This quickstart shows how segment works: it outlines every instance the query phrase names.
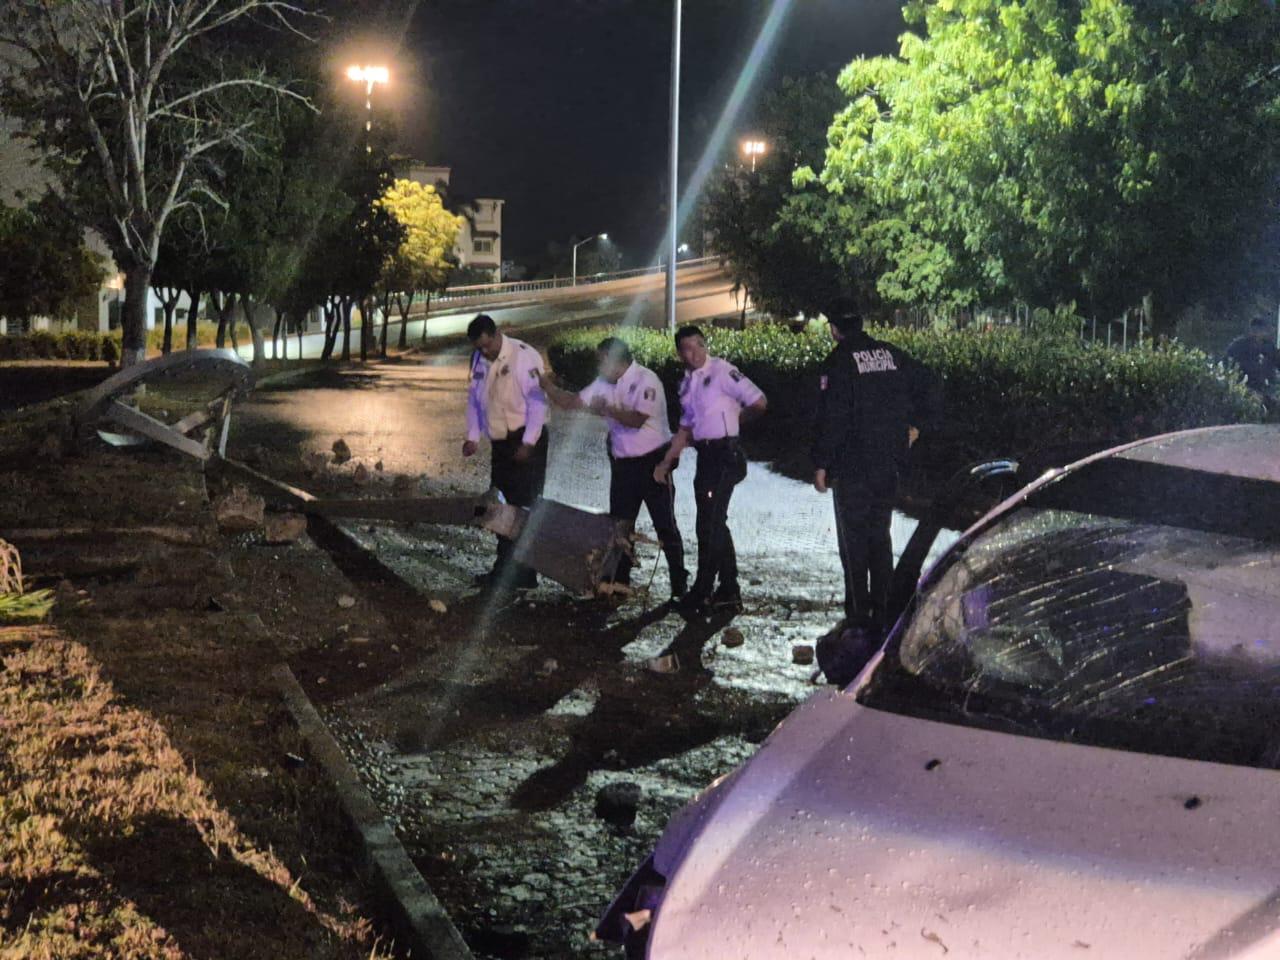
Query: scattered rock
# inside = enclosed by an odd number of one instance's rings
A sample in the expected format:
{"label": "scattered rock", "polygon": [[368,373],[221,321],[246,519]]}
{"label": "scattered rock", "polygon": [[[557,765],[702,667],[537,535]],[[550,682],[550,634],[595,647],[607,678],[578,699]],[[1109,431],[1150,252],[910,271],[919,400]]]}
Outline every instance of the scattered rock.
{"label": "scattered rock", "polygon": [[806,644],[798,644],[792,646],[792,662],[799,665],[811,665],[814,661],[814,650],[813,646]]}
{"label": "scattered rock", "polygon": [[268,514],[265,519],[264,532],[266,542],[270,544],[282,544],[295,543],[303,537],[307,530],[307,517],[302,514],[294,513]]}
{"label": "scattered rock", "polygon": [[418,481],[416,477],[405,475],[396,475],[392,482],[393,491],[402,495],[410,493],[417,487]]}
{"label": "scattered rock", "polygon": [[334,464],[342,464],[348,462],[352,457],[351,449],[345,440],[340,438],[332,444],[333,460]]}
{"label": "scattered rock", "polygon": [[559,664],[557,660],[553,658],[548,658],[542,665],[539,672],[542,677],[550,676],[559,670]]}
{"label": "scattered rock", "polygon": [[442,615],[446,614],[448,610],[447,606],[443,601],[433,598],[429,602],[430,608],[436,613]]}
{"label": "scattered rock", "polygon": [[725,630],[722,635],[721,641],[724,647],[729,648],[735,648],[740,647],[745,643],[745,638],[741,630],[731,627]]}
{"label": "scattered rock", "polygon": [[363,463],[359,463],[356,468],[353,474],[353,481],[358,485],[364,486],[371,482],[372,478],[370,471]]}
{"label": "scattered rock", "polygon": [[241,533],[256,530],[262,527],[264,522],[265,502],[263,497],[253,494],[244,486],[240,485],[215,499],[213,506],[218,527],[223,533]]}
{"label": "scattered rock", "polygon": [[369,637],[361,636],[347,638],[347,642],[351,644],[363,645],[371,642]]}
{"label": "scattered rock", "polygon": [[350,609],[354,607],[356,603],[356,598],[350,595],[340,595],[337,599],[337,605],[343,609]]}
{"label": "scattered rock", "polygon": [[670,654],[650,659],[645,666],[652,672],[660,674],[667,674],[679,672],[680,667],[678,657],[674,654]]}
{"label": "scattered rock", "polygon": [[304,467],[308,474],[315,476],[324,474],[327,470],[329,463],[329,457],[321,451],[309,451],[304,453],[302,459]]}
{"label": "scattered rock", "polygon": [[627,830],[633,826],[641,798],[641,788],[637,783],[626,781],[616,781],[604,785],[596,794],[594,810],[596,816],[618,829]]}
{"label": "scattered rock", "polygon": [[374,470],[377,472],[384,472],[384,464],[382,460],[377,460],[374,466]]}

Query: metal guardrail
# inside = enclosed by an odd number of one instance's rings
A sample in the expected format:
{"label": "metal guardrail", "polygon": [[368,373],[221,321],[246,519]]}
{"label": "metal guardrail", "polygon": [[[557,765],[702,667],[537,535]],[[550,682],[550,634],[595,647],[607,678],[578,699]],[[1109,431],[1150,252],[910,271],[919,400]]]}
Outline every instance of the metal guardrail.
{"label": "metal guardrail", "polygon": [[[602,283],[660,274],[666,269],[663,265],[577,277],[576,283],[573,277],[566,277],[529,281],[518,281],[484,285],[470,285],[451,288],[433,298],[433,304],[437,304],[503,296],[527,292],[536,292]],[[677,262],[677,271],[719,262],[718,257],[705,257]]]}

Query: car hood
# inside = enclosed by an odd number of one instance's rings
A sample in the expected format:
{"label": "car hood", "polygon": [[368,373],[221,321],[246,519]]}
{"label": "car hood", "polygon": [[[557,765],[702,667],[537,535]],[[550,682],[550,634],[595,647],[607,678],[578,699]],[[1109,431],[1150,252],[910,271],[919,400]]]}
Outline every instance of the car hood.
{"label": "car hood", "polygon": [[859,706],[851,694],[825,690],[803,705],[778,729],[721,795],[671,877],[651,931],[650,956],[656,960],[788,960],[845,957],[945,960],[1100,960],[1280,958],[1280,773],[1065,744],[911,718]]}

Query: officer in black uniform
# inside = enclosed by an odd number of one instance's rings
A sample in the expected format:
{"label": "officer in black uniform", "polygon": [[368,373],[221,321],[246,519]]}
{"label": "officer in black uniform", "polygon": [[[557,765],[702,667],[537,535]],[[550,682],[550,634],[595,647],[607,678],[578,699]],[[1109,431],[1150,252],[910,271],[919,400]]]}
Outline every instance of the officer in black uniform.
{"label": "officer in black uniform", "polygon": [[815,466],[814,487],[820,492],[833,491],[839,550],[845,578],[845,624],[883,631],[893,564],[890,527],[902,466],[915,439],[937,421],[939,403],[934,379],[924,366],[894,345],[874,339],[863,331],[863,318],[850,303],[842,301],[829,308],[827,315],[836,347],[826,359],[821,375],[816,438],[812,449]]}
{"label": "officer in black uniform", "polygon": [[1267,319],[1255,318],[1250,324],[1249,331],[1233,340],[1227,349],[1225,359],[1239,367],[1244,374],[1248,388],[1268,399],[1273,398],[1277,371],[1280,367],[1280,354],[1274,345],[1271,325]]}

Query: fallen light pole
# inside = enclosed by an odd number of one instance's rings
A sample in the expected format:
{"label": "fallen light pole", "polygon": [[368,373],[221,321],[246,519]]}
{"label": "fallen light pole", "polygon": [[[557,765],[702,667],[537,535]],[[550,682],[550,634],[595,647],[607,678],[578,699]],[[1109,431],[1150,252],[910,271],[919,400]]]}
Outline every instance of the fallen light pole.
{"label": "fallen light pole", "polygon": [[[305,514],[333,520],[346,519],[481,527],[515,540],[515,559],[578,594],[593,594],[612,575],[622,557],[634,550],[630,525],[607,516],[542,498],[529,510],[501,502],[493,492],[469,496],[410,498],[322,498],[269,476],[225,455],[232,403],[253,389],[253,373],[247,362],[228,349],[180,352],[127,368],[90,391],[76,412],[76,425],[81,437],[92,432],[113,446],[132,449],[156,442],[199,460],[208,471],[230,476],[256,488],[276,503]],[[146,387],[168,383],[177,382],[200,398],[186,397],[193,410],[170,424],[163,415],[166,411],[143,412],[135,401],[147,398]]]}

